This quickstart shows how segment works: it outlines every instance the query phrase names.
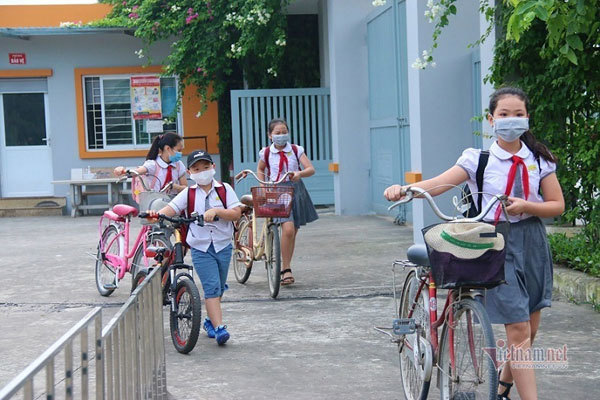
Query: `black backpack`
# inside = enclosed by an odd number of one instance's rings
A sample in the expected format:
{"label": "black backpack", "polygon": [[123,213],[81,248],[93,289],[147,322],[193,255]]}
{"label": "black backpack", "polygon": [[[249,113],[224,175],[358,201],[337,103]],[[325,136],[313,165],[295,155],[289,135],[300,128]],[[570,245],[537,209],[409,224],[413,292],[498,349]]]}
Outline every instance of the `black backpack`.
{"label": "black backpack", "polygon": [[469,187],[467,183],[463,187],[463,204],[469,204],[469,209],[462,213],[465,217],[470,218],[477,216],[482,208],[482,199],[483,197],[481,193],[482,192],[483,184],[484,172],[488,162],[489,158],[489,150],[482,150],[479,156],[478,167],[476,171],[477,199],[477,205],[475,205],[474,199]]}
{"label": "black backpack", "polygon": [[[465,217],[470,218],[477,216],[480,212],[482,208],[482,201],[483,195],[481,194],[483,187],[484,172],[489,159],[489,150],[482,150],[479,156],[478,167],[476,171],[477,199],[477,204],[476,206],[473,200],[473,196],[467,183],[464,185],[462,191],[464,195],[463,198],[463,204],[469,205],[469,209],[462,213]],[[541,175],[541,167],[539,155],[536,159],[540,173]],[[537,192],[541,195],[541,185]]]}

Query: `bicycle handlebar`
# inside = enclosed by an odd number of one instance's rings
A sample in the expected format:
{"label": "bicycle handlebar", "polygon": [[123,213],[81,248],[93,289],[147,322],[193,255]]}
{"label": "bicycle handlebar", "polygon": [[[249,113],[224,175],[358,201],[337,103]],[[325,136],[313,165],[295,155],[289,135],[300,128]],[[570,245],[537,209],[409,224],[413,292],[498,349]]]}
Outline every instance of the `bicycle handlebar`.
{"label": "bicycle handlebar", "polygon": [[[154,191],[147,187],[146,182],[141,178],[143,175],[139,173],[134,169],[129,169],[125,171],[125,174],[120,177],[117,182],[122,182],[129,178],[139,177],[142,185],[145,191]],[[169,184],[165,185],[165,187],[159,190],[158,193],[163,193],[169,191],[172,187],[175,181],[171,181]],[[155,175],[149,174],[145,174],[148,176],[153,176],[160,184],[160,179]]]}
{"label": "bicycle handlebar", "polygon": [[275,182],[266,182],[259,179],[258,176],[251,170],[247,169],[241,171],[235,176],[236,182],[237,183],[244,179],[248,174],[252,174],[257,181],[262,184],[269,185],[275,185],[279,184],[284,181],[287,176],[289,175],[293,175],[293,172],[289,171],[283,175],[279,181]]}
{"label": "bicycle handlebar", "polygon": [[[157,214],[156,218],[160,220],[165,220],[173,223],[179,225],[185,223],[196,223],[200,226],[205,226],[204,216],[194,212],[189,218],[181,216],[175,217],[170,217],[166,215],[162,214]],[[138,215],[140,219],[141,218],[152,218],[149,213],[143,212]],[[216,215],[214,221],[218,221],[219,219]]]}
{"label": "bicycle handlebar", "polygon": [[505,215],[507,215],[505,207],[506,207],[507,195],[493,195],[493,199],[488,204],[481,212],[479,215],[471,218],[460,218],[456,216],[453,217],[445,215],[438,207],[433,198],[426,190],[418,187],[408,187],[405,193],[405,197],[388,207],[388,211],[400,205],[412,201],[415,195],[424,197],[428,202],[435,214],[440,218],[447,221],[460,220],[462,222],[478,222],[483,220],[483,219],[495,205],[498,201],[500,203]]}

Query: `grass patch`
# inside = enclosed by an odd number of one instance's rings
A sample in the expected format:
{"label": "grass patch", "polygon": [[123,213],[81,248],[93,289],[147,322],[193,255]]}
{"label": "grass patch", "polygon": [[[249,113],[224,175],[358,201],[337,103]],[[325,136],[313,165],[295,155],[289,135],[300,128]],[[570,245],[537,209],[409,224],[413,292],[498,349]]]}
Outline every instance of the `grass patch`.
{"label": "grass patch", "polygon": [[550,245],[552,252],[554,262],[576,270],[584,272],[592,276],[600,277],[600,244],[594,243],[581,233],[568,238],[565,234],[558,233],[548,235]]}

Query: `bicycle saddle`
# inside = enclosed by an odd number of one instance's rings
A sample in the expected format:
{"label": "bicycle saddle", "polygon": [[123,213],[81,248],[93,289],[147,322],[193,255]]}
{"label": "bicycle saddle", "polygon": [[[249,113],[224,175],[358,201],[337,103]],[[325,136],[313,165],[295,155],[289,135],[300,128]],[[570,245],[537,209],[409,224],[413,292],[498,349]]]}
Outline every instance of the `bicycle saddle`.
{"label": "bicycle saddle", "polygon": [[135,208],[131,206],[123,204],[118,204],[114,206],[113,205],[112,211],[118,215],[123,217],[128,215],[131,214],[135,218],[138,214],[138,210]]}
{"label": "bicycle saddle", "polygon": [[243,204],[249,207],[253,207],[253,204],[252,195],[250,195],[246,194],[241,197],[240,200]]}
{"label": "bicycle saddle", "polygon": [[413,263],[421,266],[426,267],[430,266],[430,263],[426,246],[423,244],[415,244],[410,246],[407,252],[407,256],[409,261]]}

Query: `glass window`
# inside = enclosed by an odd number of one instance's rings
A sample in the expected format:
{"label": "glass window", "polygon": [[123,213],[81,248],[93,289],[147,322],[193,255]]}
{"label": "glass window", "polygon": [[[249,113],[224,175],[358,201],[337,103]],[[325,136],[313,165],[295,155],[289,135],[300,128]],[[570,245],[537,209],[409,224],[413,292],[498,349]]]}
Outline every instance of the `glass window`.
{"label": "glass window", "polygon": [[[118,77],[84,77],[85,95],[86,121],[88,149],[141,148],[148,148],[154,137],[161,133],[147,133],[148,119],[134,120],[132,116],[130,76],[120,76]],[[177,81],[175,77],[160,78],[161,88],[161,104],[163,120],[168,120],[163,126],[163,132],[178,132],[177,87]]]}
{"label": "glass window", "polygon": [[3,94],[3,103],[5,134],[5,146],[25,146],[46,145],[46,129],[45,114],[44,93],[24,93],[22,94]]}

